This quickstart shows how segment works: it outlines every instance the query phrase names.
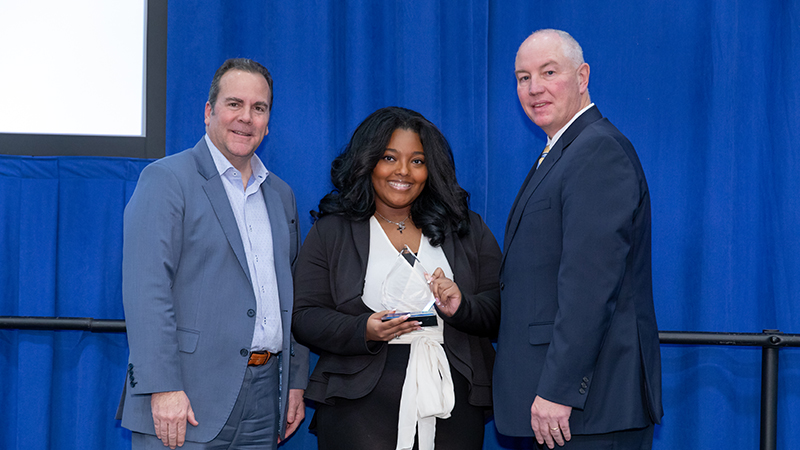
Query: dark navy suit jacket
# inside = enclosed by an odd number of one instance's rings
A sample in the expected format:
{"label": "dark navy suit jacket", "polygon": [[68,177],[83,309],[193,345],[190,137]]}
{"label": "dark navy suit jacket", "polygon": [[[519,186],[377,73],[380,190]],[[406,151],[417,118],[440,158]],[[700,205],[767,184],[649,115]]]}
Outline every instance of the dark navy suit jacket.
{"label": "dark navy suit jacket", "polygon": [[573,407],[570,424],[572,434],[596,434],[641,427],[659,422],[662,415],[660,352],[652,292],[650,195],[642,167],[632,144],[593,106],[578,118],[558,140],[538,169],[532,169],[511,209],[507,225],[501,269],[501,317],[493,389],[496,427],[504,435],[531,436],[530,409],[535,396]]}

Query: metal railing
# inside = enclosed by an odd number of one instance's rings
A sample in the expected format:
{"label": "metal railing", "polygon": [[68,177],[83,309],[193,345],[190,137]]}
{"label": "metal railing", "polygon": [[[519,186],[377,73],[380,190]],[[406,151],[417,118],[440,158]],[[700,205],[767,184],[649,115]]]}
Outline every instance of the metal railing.
{"label": "metal railing", "polygon": [[782,333],[778,330],[767,329],[760,333],[733,333],[660,331],[659,336],[661,344],[702,345],[722,345],[762,347],[761,402],[760,443],[760,450],[775,450],[777,445],[778,370],[779,356],[778,352],[781,347],[800,347],[800,335]]}
{"label": "metal railing", "polygon": [[[697,345],[717,345],[762,347],[761,411],[760,430],[760,450],[777,450],[777,420],[779,351],[781,347],[800,347],[800,334],[783,334],[778,330],[763,330],[763,333],[735,333],[659,331],[659,339],[662,344]],[[84,318],[35,317],[0,316],[0,329],[41,330],[72,330],[98,332],[126,332],[124,320],[111,320]]]}

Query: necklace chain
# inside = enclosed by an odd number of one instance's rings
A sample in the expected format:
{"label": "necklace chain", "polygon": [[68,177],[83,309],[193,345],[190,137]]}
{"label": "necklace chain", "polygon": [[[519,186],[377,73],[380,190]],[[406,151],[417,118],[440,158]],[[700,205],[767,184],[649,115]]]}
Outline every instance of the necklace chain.
{"label": "necklace chain", "polygon": [[402,220],[398,222],[393,221],[385,217],[377,211],[375,213],[381,218],[386,221],[392,224],[397,225],[397,230],[402,234],[406,227],[405,222],[410,216],[410,214],[408,215]]}

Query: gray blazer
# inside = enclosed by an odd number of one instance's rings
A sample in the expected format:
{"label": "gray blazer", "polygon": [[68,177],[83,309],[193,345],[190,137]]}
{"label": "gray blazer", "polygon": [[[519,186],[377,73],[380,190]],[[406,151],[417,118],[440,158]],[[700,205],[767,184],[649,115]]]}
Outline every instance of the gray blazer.
{"label": "gray blazer", "polygon": [[[142,171],[135,191],[124,212],[123,299],[130,352],[125,389],[120,406],[123,426],[133,431],[155,434],[150,405],[150,393],[185,390],[200,424],[196,427],[188,425],[186,440],[204,442],[214,438],[227,420],[237,398],[245,372],[254,328],[256,303],[241,237],[223,185],[205,141],[201,139],[195,147],[152,163]],[[293,288],[292,273],[300,242],[295,198],[291,187],[271,173],[261,187],[271,223],[283,332],[280,391],[281,435],[284,430],[288,388],[305,388],[308,372],[308,350],[294,342],[291,333]]]}

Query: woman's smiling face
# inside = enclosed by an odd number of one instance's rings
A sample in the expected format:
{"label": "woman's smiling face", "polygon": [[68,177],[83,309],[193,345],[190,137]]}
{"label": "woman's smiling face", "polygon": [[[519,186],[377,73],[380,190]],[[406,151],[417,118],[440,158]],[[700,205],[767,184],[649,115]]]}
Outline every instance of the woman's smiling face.
{"label": "woman's smiling face", "polygon": [[405,129],[398,129],[394,131],[383,155],[373,170],[371,179],[375,195],[376,209],[385,216],[389,213],[393,219],[402,220],[403,216],[407,215],[411,205],[421,193],[425,186],[428,174],[424,150],[418,133]]}

